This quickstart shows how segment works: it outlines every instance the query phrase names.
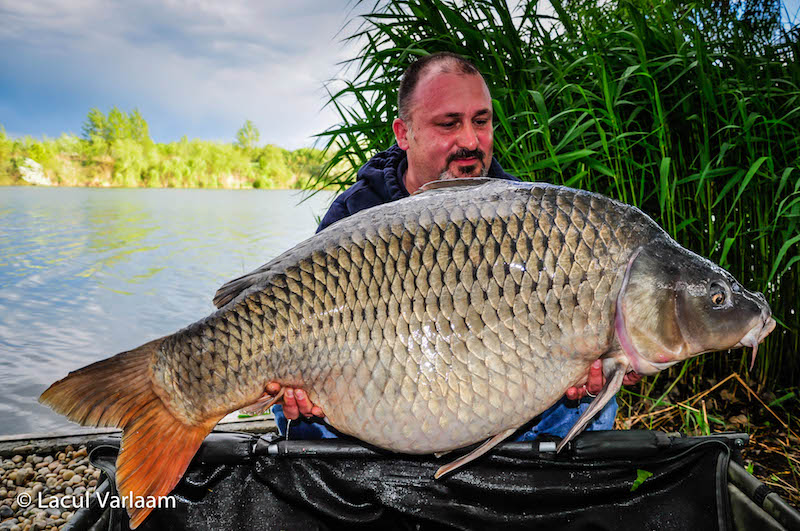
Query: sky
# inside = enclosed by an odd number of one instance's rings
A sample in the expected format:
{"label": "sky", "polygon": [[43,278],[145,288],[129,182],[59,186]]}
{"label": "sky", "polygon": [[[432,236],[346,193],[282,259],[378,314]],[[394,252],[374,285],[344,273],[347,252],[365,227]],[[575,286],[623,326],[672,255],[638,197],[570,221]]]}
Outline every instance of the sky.
{"label": "sky", "polygon": [[[176,141],[183,137],[230,142],[247,119],[252,120],[261,133],[261,142],[292,149],[313,145],[313,136],[338,122],[335,112],[323,107],[326,100],[325,82],[342,75],[340,62],[357,55],[355,44],[343,45],[342,40],[358,23],[354,9],[371,7],[372,1],[353,7],[354,0],[137,0],[133,2],[101,0],[0,0],[0,124],[10,136],[56,137],[64,133],[81,134],[81,128],[91,107],[106,112],[114,105],[127,112],[138,109],[149,124],[151,136],[157,142]],[[784,1],[792,15],[797,15],[799,0]],[[341,28],[350,21],[347,31]]]}
{"label": "sky", "polygon": [[356,15],[350,0],[201,0],[119,1],[97,0],[0,0],[0,123],[11,136],[55,137],[70,132],[79,135],[88,112],[93,106],[106,113],[114,105],[127,112],[137,108],[149,124],[151,136],[156,142],[178,141],[182,137],[231,142],[246,119],[252,120],[261,133],[261,141],[290,149],[313,145],[313,135],[338,122],[335,113],[325,107],[325,82],[342,74],[340,62],[356,55],[356,46],[342,44],[342,27]]}

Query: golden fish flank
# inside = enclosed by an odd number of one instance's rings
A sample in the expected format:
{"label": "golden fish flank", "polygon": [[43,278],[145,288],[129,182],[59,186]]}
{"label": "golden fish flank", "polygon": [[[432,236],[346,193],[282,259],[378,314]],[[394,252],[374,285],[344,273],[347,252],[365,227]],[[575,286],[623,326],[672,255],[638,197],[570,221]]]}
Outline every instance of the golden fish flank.
{"label": "golden fish flank", "polygon": [[[375,207],[340,221],[253,272],[222,286],[214,300],[220,310],[176,333],[75,372],[46,391],[41,401],[83,424],[122,426],[125,432],[116,475],[122,493],[164,495],[174,487],[205,436],[223,415],[258,401],[268,381],[305,389],[334,427],[377,446],[405,453],[442,452],[489,439],[483,447],[439,471],[444,473],[485,452],[560,398],[567,388],[584,378],[592,362],[603,356],[608,385],[564,441],[574,436],[618,389],[625,372],[634,368],[648,373],[702,351],[757,344],[775,326],[763,297],[745,291],[722,269],[680,247],[642,211],[595,194],[549,185],[493,181],[477,186],[446,185],[396,203]],[[728,306],[708,303],[710,288],[716,300],[724,293]],[[132,510],[132,522],[137,526],[148,512]]]}

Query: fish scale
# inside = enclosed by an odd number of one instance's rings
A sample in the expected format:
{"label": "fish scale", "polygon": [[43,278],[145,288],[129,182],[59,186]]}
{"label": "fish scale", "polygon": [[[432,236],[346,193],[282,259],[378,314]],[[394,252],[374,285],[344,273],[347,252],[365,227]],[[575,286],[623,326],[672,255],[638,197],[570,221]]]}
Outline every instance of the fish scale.
{"label": "fish scale", "polygon": [[[208,318],[164,340],[152,367],[157,381],[167,390],[172,411],[196,420],[256,401],[268,380],[306,390],[334,427],[378,446],[404,452],[423,453],[458,448],[519,425],[546,409],[586,372],[591,362],[612,346],[614,303],[630,253],[660,230],[638,210],[586,192],[545,185],[510,186],[505,183],[492,183],[466,190],[438,190],[410,199],[401,210],[389,204],[346,219],[283,255],[240,282],[237,297]],[[197,379],[196,361],[212,352],[219,358],[201,365],[209,374]],[[196,337],[206,338],[200,349]]]}
{"label": "fish scale", "polygon": [[[748,346],[756,348],[777,324],[763,295],[747,291],[725,270],[680,246],[641,211],[595,194],[548,185],[461,180],[433,183],[434,189],[398,203],[375,207],[342,220],[253,272],[224,285],[213,300],[220,310],[180,331],[70,373],[44,391],[39,400],[81,424],[124,428],[116,475],[119,491],[126,496],[164,495],[176,485],[206,435],[225,414],[245,406],[262,408],[282,397],[286,388],[303,388],[335,427],[380,447],[407,453],[441,452],[485,440],[481,446],[436,471],[439,478],[483,454],[559,399],[568,387],[582,384],[592,361],[602,357],[606,384],[558,445],[559,450],[589,423],[621,386],[628,370],[650,375],[699,353]],[[149,508],[128,508],[133,528],[146,518]],[[276,397],[262,396],[269,381],[282,385]]]}

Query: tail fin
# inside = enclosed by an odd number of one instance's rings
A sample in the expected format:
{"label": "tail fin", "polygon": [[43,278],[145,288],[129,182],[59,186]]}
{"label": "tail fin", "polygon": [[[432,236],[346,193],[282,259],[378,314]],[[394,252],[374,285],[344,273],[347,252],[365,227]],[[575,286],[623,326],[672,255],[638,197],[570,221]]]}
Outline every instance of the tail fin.
{"label": "tail fin", "polygon": [[[200,425],[194,425],[175,417],[156,394],[151,377],[150,365],[153,354],[161,344],[162,338],[72,372],[65,378],[51,385],[38,400],[70,419],[83,425],[118,427],[123,429],[122,445],[117,460],[116,477],[119,493],[127,499],[142,500],[144,505],[157,497],[167,495],[179,481],[203,440],[220,419],[212,419]],[[136,528],[153,509],[145,507],[127,507],[131,528]]]}

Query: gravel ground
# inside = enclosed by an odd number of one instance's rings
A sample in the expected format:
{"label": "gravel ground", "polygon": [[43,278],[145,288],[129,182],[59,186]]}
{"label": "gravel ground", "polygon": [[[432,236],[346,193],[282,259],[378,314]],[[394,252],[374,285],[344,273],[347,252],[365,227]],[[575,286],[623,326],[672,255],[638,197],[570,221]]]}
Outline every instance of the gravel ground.
{"label": "gravel ground", "polygon": [[82,445],[76,449],[68,445],[64,450],[55,454],[43,454],[15,455],[0,462],[0,531],[28,531],[48,529],[61,529],[85,499],[87,492],[91,497],[100,481],[101,472],[89,463],[86,447]]}

